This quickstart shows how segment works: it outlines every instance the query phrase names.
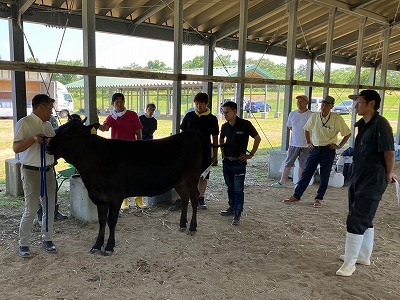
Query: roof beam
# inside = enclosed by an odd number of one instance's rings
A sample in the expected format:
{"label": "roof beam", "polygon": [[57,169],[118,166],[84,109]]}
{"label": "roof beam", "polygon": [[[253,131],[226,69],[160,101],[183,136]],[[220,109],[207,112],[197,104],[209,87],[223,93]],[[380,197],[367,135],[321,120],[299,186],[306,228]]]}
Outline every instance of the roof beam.
{"label": "roof beam", "polygon": [[[262,18],[267,14],[274,10],[279,8],[284,5],[285,5],[285,2],[281,0],[275,0],[267,4],[248,15],[248,24],[249,24],[258,20]],[[234,34],[238,32],[239,30],[239,17],[240,16],[236,17],[230,22],[222,26],[223,29],[216,32],[215,35],[216,40],[218,41],[226,37]]]}
{"label": "roof beam", "polygon": [[22,15],[27,9],[28,11],[28,8],[36,1],[34,0],[23,0],[19,1],[20,3],[19,13]]}
{"label": "roof beam", "polygon": [[170,0],[166,1],[161,0],[158,4],[154,5],[154,6],[149,8],[142,14],[133,20],[133,25],[137,25],[142,23],[149,18],[166,7],[171,4],[174,0]]}
{"label": "roof beam", "polygon": [[[345,46],[351,43],[354,43],[358,41],[359,32],[354,32],[334,41],[333,44],[333,50],[344,47]],[[370,27],[365,29],[364,36],[367,37],[381,31],[383,30],[380,28],[374,27]],[[315,56],[319,56],[325,53],[325,49],[320,49],[314,52],[317,55]]]}
{"label": "roof beam", "polygon": [[339,11],[343,11],[349,14],[354,14],[360,16],[366,17],[379,23],[387,25],[390,21],[388,19],[380,15],[366,10],[362,8],[355,8],[354,10],[352,6],[341,1],[333,0],[306,0],[306,1],[319,4],[323,6],[333,7],[337,7]]}

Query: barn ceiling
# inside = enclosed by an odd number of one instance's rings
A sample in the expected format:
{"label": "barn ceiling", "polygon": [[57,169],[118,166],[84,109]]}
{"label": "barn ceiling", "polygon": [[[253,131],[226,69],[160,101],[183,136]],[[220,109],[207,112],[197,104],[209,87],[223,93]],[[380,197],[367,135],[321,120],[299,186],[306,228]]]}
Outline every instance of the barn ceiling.
{"label": "barn ceiling", "polygon": [[[398,70],[400,65],[400,51],[399,0],[300,0],[297,18],[296,49],[296,58],[304,59],[313,57],[320,61],[324,60],[327,38],[329,14],[333,9],[337,9],[334,25],[333,42],[333,63],[355,64],[357,52],[360,22],[365,21],[365,29],[363,66],[375,66],[381,63],[384,37],[383,31],[391,26],[391,31],[388,62],[390,69]],[[96,31],[173,41],[174,14],[173,10],[174,0],[94,0],[96,9]],[[184,26],[184,43],[203,45],[215,38],[217,47],[228,49],[237,49],[240,11],[240,0],[184,0],[183,10]],[[287,5],[289,1],[279,0],[249,0],[247,32],[248,32],[247,51],[285,56],[286,52],[289,19]],[[82,0],[24,0],[18,1],[0,0],[0,18],[10,18],[12,4],[18,4],[23,20],[64,27],[68,19],[68,27],[81,28]]]}

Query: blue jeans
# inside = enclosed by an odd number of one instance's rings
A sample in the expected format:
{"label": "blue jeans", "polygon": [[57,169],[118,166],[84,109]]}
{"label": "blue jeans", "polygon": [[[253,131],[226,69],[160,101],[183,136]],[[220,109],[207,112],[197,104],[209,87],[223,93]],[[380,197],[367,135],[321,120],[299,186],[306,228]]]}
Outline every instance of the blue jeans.
{"label": "blue jeans", "polygon": [[308,187],[309,183],[317,168],[318,164],[320,165],[320,184],[315,199],[323,200],[328,184],[329,179],[332,166],[335,156],[335,149],[332,149],[328,146],[317,147],[316,145],[311,151],[307,161],[306,166],[298,183],[295,189],[293,197],[300,199],[307,187]]}
{"label": "blue jeans", "polygon": [[242,212],[244,204],[244,184],[246,169],[247,162],[238,160],[236,161],[230,161],[224,158],[223,163],[223,173],[225,182],[227,186],[228,199],[229,207],[233,207],[235,211]]}

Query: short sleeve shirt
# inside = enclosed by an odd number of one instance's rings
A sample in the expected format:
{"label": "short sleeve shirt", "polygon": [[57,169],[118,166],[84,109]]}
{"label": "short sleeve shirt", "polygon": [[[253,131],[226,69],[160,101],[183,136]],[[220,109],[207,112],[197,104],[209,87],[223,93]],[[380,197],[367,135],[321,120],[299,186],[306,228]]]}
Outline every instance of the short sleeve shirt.
{"label": "short sleeve shirt", "polygon": [[340,131],[342,136],[346,136],[351,133],[349,128],[342,117],[339,114],[331,112],[325,117],[322,117],[322,114],[318,112],[319,113],[313,113],[309,119],[303,129],[310,132],[311,137],[311,141],[314,146],[325,146],[337,143],[337,136]]}
{"label": "short sleeve shirt", "polygon": [[127,110],[125,114],[121,117],[117,117],[115,120],[112,115],[109,115],[104,122],[107,126],[111,128],[111,139],[132,140],[136,140],[135,131],[143,128],[136,112],[129,110]]}
{"label": "short sleeve shirt", "polygon": [[202,134],[209,140],[211,136],[218,136],[219,130],[218,119],[212,113],[198,115],[195,111],[192,111],[187,113],[184,117],[180,126],[181,131],[196,130]]}
{"label": "short sleeve shirt", "polygon": [[367,169],[367,166],[373,166],[377,164],[385,166],[384,151],[394,151],[394,141],[392,129],[388,121],[377,113],[369,122],[365,123],[364,119],[360,119],[355,125],[358,129],[358,133],[355,140],[354,152],[353,157],[354,167],[357,168]]}
{"label": "short sleeve shirt", "polygon": [[[33,112],[27,116],[20,119],[17,123],[14,130],[14,142],[17,142],[25,140],[33,136],[38,134],[42,134],[48,137],[53,137],[55,134],[53,127],[49,121],[43,121],[37,116]],[[17,154],[22,165],[23,164],[28,165],[36,167],[41,167],[41,145],[35,142],[35,143],[25,150]],[[54,155],[45,154],[46,166],[54,164]]]}
{"label": "short sleeve shirt", "polygon": [[145,116],[147,115],[142,115],[140,116],[139,117],[140,121],[143,127],[142,130],[142,139],[144,140],[148,140],[153,139],[153,135],[154,133],[157,129],[157,120],[153,117],[149,118]]}
{"label": "short sleeve shirt", "polygon": [[247,146],[248,146],[249,136],[253,138],[259,135],[257,131],[250,121],[242,119],[238,117],[237,118],[233,126],[228,122],[224,123],[221,128],[221,133],[220,137],[225,140],[224,155],[228,157],[238,157],[242,154],[246,154]]}
{"label": "short sleeve shirt", "polygon": [[290,141],[290,145],[296,147],[307,147],[307,144],[304,131],[304,126],[312,114],[313,113],[309,110],[308,110],[302,113],[297,110],[295,111],[290,112],[288,117],[287,126],[292,128],[291,133]]}

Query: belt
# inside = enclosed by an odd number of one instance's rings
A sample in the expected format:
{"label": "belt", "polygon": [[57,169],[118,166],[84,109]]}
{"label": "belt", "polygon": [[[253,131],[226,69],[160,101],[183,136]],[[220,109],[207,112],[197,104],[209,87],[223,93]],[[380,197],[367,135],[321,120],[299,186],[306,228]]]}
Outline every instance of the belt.
{"label": "belt", "polygon": [[241,160],[240,157],[226,157],[225,155],[224,159],[226,159],[230,161],[236,161]]}
{"label": "belt", "polygon": [[324,146],[314,146],[314,148],[326,148],[331,147],[331,145],[328,145]]}
{"label": "belt", "polygon": [[[38,167],[26,165],[22,165],[22,168],[25,169],[31,170],[40,171],[41,167]],[[50,166],[46,166],[46,172],[50,171],[53,167],[53,165],[48,165]]]}

